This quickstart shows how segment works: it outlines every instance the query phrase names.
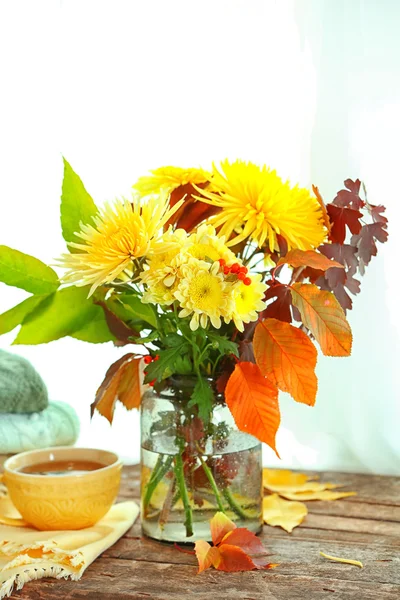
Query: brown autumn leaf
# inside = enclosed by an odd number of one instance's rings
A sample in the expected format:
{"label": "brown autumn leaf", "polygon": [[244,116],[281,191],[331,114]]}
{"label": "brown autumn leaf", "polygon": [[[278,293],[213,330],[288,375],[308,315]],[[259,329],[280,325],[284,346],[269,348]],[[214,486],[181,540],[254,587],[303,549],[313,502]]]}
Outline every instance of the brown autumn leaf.
{"label": "brown autumn leaf", "polygon": [[118,400],[129,410],[140,407],[141,393],[141,381],[139,369],[142,356],[137,356],[132,353],[128,353],[110,366],[102,383],[97,391],[95,400],[91,406],[91,415],[93,416],[95,409],[112,424],[116,403]]}
{"label": "brown autumn leaf", "polygon": [[275,383],[280,390],[291,394],[296,401],[312,406],[315,404],[317,389],[317,378],[315,374],[315,369],[317,358],[317,351],[314,345],[307,335],[300,329],[289,324],[275,319],[266,319],[257,325],[254,336],[253,344],[256,361],[262,373]]}
{"label": "brown autumn leaf", "polygon": [[291,287],[293,304],[299,309],[303,323],[311,332],[319,343],[323,354],[327,356],[347,356],[351,355],[352,337],[351,328],[347,321],[343,310],[333,293],[319,289],[316,285],[310,284],[295,283]]}
{"label": "brown autumn leaf", "polygon": [[256,437],[270,446],[278,455],[275,444],[275,438],[280,422],[280,415],[278,401],[278,390],[274,383],[265,378],[257,365],[249,362],[238,362],[230,377],[225,390],[226,402],[234,418],[236,424],[239,429]]}

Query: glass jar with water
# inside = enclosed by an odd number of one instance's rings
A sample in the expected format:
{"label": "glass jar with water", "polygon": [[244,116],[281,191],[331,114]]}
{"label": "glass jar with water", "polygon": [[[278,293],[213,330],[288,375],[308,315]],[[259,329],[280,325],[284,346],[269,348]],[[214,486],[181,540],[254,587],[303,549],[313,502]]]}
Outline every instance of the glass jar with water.
{"label": "glass jar with water", "polygon": [[189,401],[197,380],[188,376],[169,380],[168,385],[162,392],[149,391],[144,394],[141,406],[141,514],[142,528],[145,535],[159,540],[181,542],[193,542],[199,539],[210,540],[209,521],[217,511],[222,511],[240,527],[245,527],[256,533],[262,529],[262,467],[261,444],[257,439],[237,429],[222,395],[216,391],[212,380],[205,380],[205,384],[213,389],[214,402],[208,418],[201,417]]}

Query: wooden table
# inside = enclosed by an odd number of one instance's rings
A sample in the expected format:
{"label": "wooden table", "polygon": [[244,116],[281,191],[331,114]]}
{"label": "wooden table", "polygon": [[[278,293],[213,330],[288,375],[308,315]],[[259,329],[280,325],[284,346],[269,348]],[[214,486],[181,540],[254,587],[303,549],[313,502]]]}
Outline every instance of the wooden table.
{"label": "wooden table", "polygon": [[[380,476],[326,473],[320,479],[344,484],[351,490],[357,491],[357,496],[333,502],[307,502],[309,514],[304,522],[290,534],[277,527],[265,526],[262,538],[265,546],[274,555],[270,560],[281,564],[276,570],[239,573],[225,573],[210,569],[198,576],[195,557],[180,552],[170,545],[142,538],[139,522],[117,543],[92,564],[79,582],[47,579],[29,583],[20,591],[11,595],[14,600],[142,600],[180,600],[194,598],[198,600],[336,600],[400,600],[400,478]],[[120,499],[139,498],[138,466],[124,468]],[[364,564],[364,568],[330,562],[319,556],[320,550],[331,555],[361,560]]]}

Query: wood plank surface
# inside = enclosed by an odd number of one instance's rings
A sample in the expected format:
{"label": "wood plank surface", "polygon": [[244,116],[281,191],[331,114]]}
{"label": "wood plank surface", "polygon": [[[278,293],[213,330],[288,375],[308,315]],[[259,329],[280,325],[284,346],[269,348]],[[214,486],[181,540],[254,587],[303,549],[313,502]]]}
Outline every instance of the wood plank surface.
{"label": "wood plank surface", "polygon": [[[333,502],[307,502],[309,514],[303,524],[289,534],[279,528],[265,526],[262,536],[263,543],[272,555],[271,561],[281,564],[276,570],[240,573],[224,573],[210,569],[198,576],[195,557],[180,552],[171,545],[142,537],[139,522],[135,524],[128,533],[89,567],[80,582],[45,580],[31,582],[11,597],[16,600],[115,600],[122,599],[183,600],[193,597],[197,600],[209,600],[214,597],[220,600],[318,600],[326,598],[336,600],[400,600],[400,478],[344,473],[324,473],[320,479],[345,485],[347,489],[358,492],[356,496]],[[120,499],[139,499],[139,467],[124,467]],[[330,562],[319,556],[320,551],[333,555],[360,560],[365,564],[363,569],[349,565]]]}

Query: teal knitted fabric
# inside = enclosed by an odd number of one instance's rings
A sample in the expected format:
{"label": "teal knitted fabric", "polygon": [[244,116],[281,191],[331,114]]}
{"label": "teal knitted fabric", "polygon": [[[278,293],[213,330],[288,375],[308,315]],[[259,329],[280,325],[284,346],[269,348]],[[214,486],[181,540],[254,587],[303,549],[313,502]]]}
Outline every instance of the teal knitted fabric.
{"label": "teal knitted fabric", "polygon": [[0,415],[0,454],[12,454],[34,449],[56,446],[72,445],[76,442],[79,432],[79,420],[74,408],[62,402],[50,402],[48,407],[41,412],[30,414],[6,414]]}
{"label": "teal knitted fabric", "polygon": [[46,385],[40,376],[28,360],[20,356],[0,350],[0,413],[32,413],[41,411],[48,406],[48,395]]}

